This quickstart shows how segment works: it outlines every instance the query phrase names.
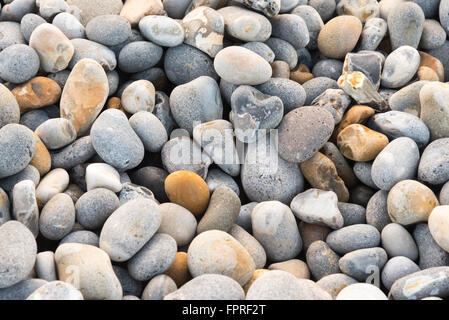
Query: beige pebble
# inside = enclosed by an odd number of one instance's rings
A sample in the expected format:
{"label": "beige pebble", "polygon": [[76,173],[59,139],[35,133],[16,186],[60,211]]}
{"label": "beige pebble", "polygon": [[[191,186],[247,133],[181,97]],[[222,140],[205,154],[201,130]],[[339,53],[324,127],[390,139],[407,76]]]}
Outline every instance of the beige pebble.
{"label": "beige pebble", "polygon": [[69,183],[69,176],[66,170],[59,168],[53,170],[46,174],[40,182],[36,189],[36,198],[39,206],[43,206],[54,196],[59,193],[62,193],[67,187]]}

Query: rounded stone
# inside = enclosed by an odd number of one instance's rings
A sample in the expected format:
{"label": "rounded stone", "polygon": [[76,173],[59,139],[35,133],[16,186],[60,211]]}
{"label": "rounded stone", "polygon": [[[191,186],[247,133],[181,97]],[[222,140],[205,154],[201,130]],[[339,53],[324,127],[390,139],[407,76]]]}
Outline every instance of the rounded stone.
{"label": "rounded stone", "polygon": [[46,238],[52,240],[59,240],[63,238],[68,234],[69,234],[73,227],[75,222],[75,208],[72,199],[67,194],[59,193],[50,199],[43,208],[40,214],[39,221],[39,229],[41,234]]}
{"label": "rounded stone", "polygon": [[307,5],[297,5],[291,12],[291,14],[297,15],[303,19],[306,23],[309,35],[309,42],[306,48],[313,50],[317,49],[318,44],[317,43],[319,34],[324,25],[323,21],[320,15],[316,9],[311,6]]}
{"label": "rounded stone", "polygon": [[79,16],[80,14],[80,20],[83,25],[85,25],[93,18],[100,15],[107,15],[105,14],[118,15],[123,7],[122,1],[118,0],[105,0],[100,3],[94,3],[88,0],[67,0],[67,4],[71,6],[76,6],[80,11]]}
{"label": "rounded stone", "polygon": [[90,136],[86,136],[76,140],[64,148],[51,153],[51,163],[54,168],[62,168],[68,170],[76,166],[84,163],[94,156],[96,154],[94,149],[92,145],[92,141]]}
{"label": "rounded stone", "polygon": [[447,166],[449,154],[449,138],[436,139],[425,148],[420,161],[418,169],[418,178],[422,181],[435,185],[442,184],[446,182],[449,178],[449,167]]}
{"label": "rounded stone", "polygon": [[121,71],[128,73],[135,73],[143,71],[152,67],[156,65],[160,61],[163,54],[163,49],[157,45],[150,42],[142,41],[136,41],[130,43],[126,45],[122,48],[118,57],[118,65]]}
{"label": "rounded stone", "polygon": [[0,50],[2,50],[12,45],[17,44],[26,44],[26,42],[21,32],[21,26],[19,23],[10,21],[4,21],[0,22],[1,37],[0,44]]}
{"label": "rounded stone", "polygon": [[244,300],[245,294],[241,286],[238,282],[227,276],[219,274],[203,274],[191,280],[174,292],[164,297],[164,300]]}
{"label": "rounded stone", "polygon": [[417,71],[419,67],[420,61],[420,57],[418,51],[414,48],[408,45],[404,45],[399,47],[387,56],[384,65],[381,77],[381,82],[383,87],[390,88],[398,88],[402,87],[409,82],[413,78]]}
{"label": "rounded stone", "polygon": [[339,59],[344,58],[347,53],[352,51],[356,45],[362,31],[362,25],[359,19],[353,16],[344,15],[332,19],[324,25],[319,34],[318,39],[318,48],[322,54],[330,58]]}
{"label": "rounded stone", "polygon": [[100,64],[105,71],[111,71],[115,69],[117,65],[117,61],[115,53],[112,50],[105,46],[90,40],[77,38],[71,40],[71,42],[75,48],[75,52],[71,61],[70,60],[69,68],[73,69],[78,62],[83,59],[91,59],[95,61]]}
{"label": "rounded stone", "polygon": [[300,16],[293,14],[279,14],[271,19],[272,29],[272,36],[282,39],[290,43],[295,49],[299,49],[303,48],[307,46],[310,40],[307,25],[304,20]]}
{"label": "rounded stone", "polygon": [[351,301],[358,300],[388,300],[387,296],[380,289],[374,285],[367,283],[358,283],[356,284],[352,284],[345,288],[341,290],[339,294],[337,295],[336,300],[353,300]]}
{"label": "rounded stone", "polygon": [[35,153],[34,151],[36,143],[33,132],[23,125],[15,124],[7,124],[0,129],[0,178],[4,178],[15,174],[25,169],[32,159]]}
{"label": "rounded stone", "polygon": [[54,17],[52,24],[59,28],[69,39],[81,38],[85,38],[86,36],[84,27],[78,19],[74,15],[67,12],[61,12]]}
{"label": "rounded stone", "polygon": [[407,45],[416,48],[418,47],[423,31],[425,17],[422,8],[415,3],[409,1],[395,5],[389,14],[387,19],[391,45],[394,50],[402,46]]}
{"label": "rounded stone", "polygon": [[86,228],[93,230],[102,227],[104,223],[107,219],[120,205],[119,199],[113,191],[103,188],[97,188],[84,193],[75,204],[76,214],[76,221]]}
{"label": "rounded stone", "polygon": [[420,271],[420,269],[416,263],[406,257],[402,256],[397,256],[390,259],[385,265],[382,270],[381,276],[382,284],[389,290],[395,281],[410,274]]}
{"label": "rounded stone", "polygon": [[164,184],[166,193],[171,202],[178,204],[190,211],[197,217],[200,217],[206,209],[209,202],[210,194],[207,184],[200,176],[193,172],[183,170],[179,170],[172,173],[166,178]]}
{"label": "rounded stone", "polygon": [[40,16],[36,14],[32,13],[27,13],[29,14],[24,15],[21,20],[20,23],[20,30],[22,34],[24,39],[27,41],[29,41],[31,35],[35,28],[40,25],[46,23],[46,20]]}
{"label": "rounded stone", "polygon": [[251,216],[253,236],[259,241],[264,248],[268,259],[274,262],[279,262],[294,258],[298,255],[302,248],[302,240],[293,214],[289,207],[278,201],[265,201],[257,205],[253,210]]}
{"label": "rounded stone", "polygon": [[311,105],[312,101],[328,89],[339,89],[338,85],[336,81],[330,78],[324,77],[318,77],[307,81],[302,85],[306,93],[306,99],[304,103],[305,107]]}
{"label": "rounded stone", "polygon": [[9,221],[0,226],[0,268],[2,272],[0,276],[0,288],[6,288],[18,283],[26,278],[26,277],[34,267],[37,251],[37,245],[34,237],[27,227],[17,221]]}
{"label": "rounded stone", "polygon": [[322,278],[331,274],[340,273],[338,262],[340,258],[328,245],[328,244],[320,240],[313,242],[309,247],[306,253],[306,260],[309,267],[311,273],[316,280],[320,280]]}
{"label": "rounded stone", "polygon": [[344,227],[357,224],[365,224],[366,222],[366,211],[364,207],[360,205],[351,203],[338,202],[338,208],[340,212],[344,219]]}
{"label": "rounded stone", "polygon": [[270,270],[279,270],[288,272],[294,275],[296,278],[301,279],[308,279],[310,278],[310,274],[309,269],[306,263],[301,260],[297,259],[293,259],[282,262],[270,264],[268,268]]}
{"label": "rounded stone", "polygon": [[161,202],[169,202],[165,192],[164,186],[164,182],[168,174],[165,170],[157,167],[149,167],[143,167],[136,171],[131,175],[133,182],[137,184],[145,187],[152,191],[157,199]]}
{"label": "rounded stone", "polygon": [[423,26],[423,31],[420,42],[420,48],[427,50],[436,49],[444,45],[447,36],[445,31],[443,27],[441,26],[440,22],[432,19],[425,19]]}
{"label": "rounded stone", "polygon": [[381,234],[382,246],[386,251],[390,257],[403,256],[408,258],[414,261],[418,258],[418,249],[411,235],[404,227],[399,224],[395,223],[390,223],[384,227]]}
{"label": "rounded stone", "polygon": [[169,235],[161,233],[157,233],[143,246],[141,250],[134,255],[129,261],[127,265],[129,274],[135,279],[139,281],[146,281],[157,275],[162,273],[168,269],[174,261],[177,249],[176,241]]}
{"label": "rounded stone", "polygon": [[0,52],[0,78],[15,84],[26,82],[36,75],[39,70],[40,63],[38,55],[34,49],[24,44],[16,44],[8,47]]}
{"label": "rounded stone", "polygon": [[[252,41],[253,42],[248,42],[241,45],[243,47],[252,51],[256,53],[266,60],[270,64],[274,62],[275,58],[275,54],[271,48],[267,44],[262,42]],[[223,79],[220,84],[225,83]],[[269,40],[265,41],[269,43]]]}
{"label": "rounded stone", "polygon": [[128,202],[121,206],[110,215],[105,222],[101,231],[100,238],[100,248],[110,255],[111,260],[116,261],[126,261],[133,257],[157,231],[161,223],[161,213],[159,207],[154,201],[147,199],[136,199]]}
{"label": "rounded stone", "polygon": [[433,238],[438,245],[447,252],[449,252],[449,239],[448,235],[449,221],[449,206],[436,206],[432,211],[429,217],[428,224],[430,232]]}
{"label": "rounded stone", "polygon": [[42,286],[33,292],[26,300],[84,300],[82,293],[71,284],[61,281],[52,281]]}
{"label": "rounded stone", "polygon": [[282,158],[290,162],[302,162],[311,158],[327,141],[331,136],[334,126],[334,121],[332,115],[328,111],[323,108],[317,107],[305,107],[298,108],[288,113],[284,118],[278,128],[279,132],[279,153]]}
{"label": "rounded stone", "polygon": [[16,184],[13,189],[11,194],[12,202],[12,209],[13,217],[18,221],[24,224],[33,234],[36,238],[39,233],[39,211],[38,206],[36,201],[35,188],[34,183],[30,180],[23,180]]}
{"label": "rounded stone", "polygon": [[255,85],[261,84],[269,80],[272,74],[272,70],[268,62],[258,55],[251,51],[245,48],[236,46],[230,46],[220,51],[216,56],[214,60],[214,67],[219,76],[230,83],[238,85],[240,84]]}
{"label": "rounded stone", "polygon": [[99,246],[99,237],[93,232],[91,231],[81,230],[79,231],[75,231],[70,233],[65,237],[61,240],[59,244],[61,245],[65,243],[76,243],[89,245],[97,247]]}
{"label": "rounded stone", "polygon": [[336,274],[331,274],[322,278],[318,281],[316,283],[323,289],[331,295],[333,299],[335,299],[341,290],[352,284],[354,284],[358,282],[354,279],[344,274],[340,273],[334,273]]}
{"label": "rounded stone", "polygon": [[153,110],[155,103],[155,90],[154,86],[150,81],[144,80],[139,80],[133,82],[126,87],[121,96],[121,104],[127,113],[134,114],[140,111],[146,111],[150,112]]}
{"label": "rounded stone", "polygon": [[177,287],[175,283],[169,276],[161,274],[156,276],[149,281],[142,294],[142,300],[162,300],[167,295],[177,290]]}
{"label": "rounded stone", "polygon": [[266,82],[258,86],[256,88],[266,95],[275,96],[281,99],[283,103],[284,109],[284,113],[287,113],[297,108],[301,107],[305,105],[306,96],[306,92],[302,86],[298,83],[294,81],[289,79],[279,78],[271,78]]}
{"label": "rounded stone", "polygon": [[188,210],[179,205],[172,203],[163,203],[159,206],[161,213],[162,217],[161,224],[158,230],[159,233],[164,233],[169,235],[173,237],[176,242],[178,247],[184,246],[189,244],[196,234],[197,222],[194,215]]}
{"label": "rounded stone", "polygon": [[40,60],[40,67],[46,72],[57,72],[66,69],[75,52],[74,46],[66,36],[56,26],[46,23],[35,28],[30,37],[29,44],[31,48],[35,49],[39,56]]}
{"label": "rounded stone", "polygon": [[140,20],[139,25],[139,29],[143,36],[152,42],[158,45],[166,47],[175,47],[183,43],[185,37],[185,33],[182,25],[175,20],[169,17],[152,15],[153,16],[147,16]]}
{"label": "rounded stone", "polygon": [[431,267],[447,266],[449,263],[449,253],[447,252],[438,245],[430,232],[429,227],[427,223],[419,223],[415,228],[413,232],[413,236],[418,247],[419,255],[419,267],[422,269],[433,268]]}
{"label": "rounded stone", "polygon": [[116,15],[100,15],[92,19],[87,23],[85,31],[88,39],[107,46],[114,46],[122,43],[128,39],[131,35],[131,26],[129,22],[124,18],[120,16]]}
{"label": "rounded stone", "polygon": [[213,193],[215,189],[221,186],[225,186],[231,189],[238,196],[240,195],[240,191],[239,187],[233,178],[233,177],[225,173],[219,169],[213,169],[208,172],[206,180],[205,180],[208,186],[211,193]]}
{"label": "rounded stone", "polygon": [[6,288],[0,289],[0,298],[2,301],[11,300],[24,300],[32,293],[37,289],[47,283],[47,281],[40,279],[26,279],[14,285],[10,286]]}
{"label": "rounded stone", "polygon": [[106,162],[119,170],[125,171],[136,167],[142,162],[144,155],[144,146],[140,139],[132,129],[125,114],[117,109],[108,109],[100,114],[92,126],[91,131],[92,143],[95,150],[100,157]]}
{"label": "rounded stone", "polygon": [[70,121],[64,118],[54,118],[46,121],[36,128],[35,132],[39,137],[48,149],[52,150],[62,148],[75,141],[77,133],[75,128]]}
{"label": "rounded stone", "polygon": [[37,276],[39,279],[43,279],[47,281],[53,281],[57,280],[56,267],[54,256],[54,251],[44,251],[37,254],[34,268]]}
{"label": "rounded stone", "polygon": [[384,249],[380,248],[367,248],[353,251],[346,254],[340,259],[338,263],[341,271],[346,274],[361,282],[366,281],[373,271],[381,270],[387,261],[387,254]]}
{"label": "rounded stone", "polygon": [[426,125],[430,131],[431,140],[449,137],[449,132],[447,128],[449,122],[449,111],[444,102],[449,96],[449,84],[437,82],[432,81],[424,85],[419,93],[421,108],[420,118]]}
{"label": "rounded stone", "polygon": [[36,198],[39,206],[43,206],[54,196],[59,193],[62,193],[67,187],[69,183],[69,176],[66,170],[58,168],[51,171],[43,177],[36,189]]}
{"label": "rounded stone", "polygon": [[332,232],[327,236],[326,241],[327,243],[333,250],[342,255],[360,249],[376,247],[380,245],[381,236],[378,230],[374,227],[370,225],[364,224],[358,224],[349,226],[343,228]]}
{"label": "rounded stone", "polygon": [[21,114],[19,105],[14,95],[7,87],[0,83],[0,128],[4,127],[5,125],[15,123],[15,124],[19,123],[20,118],[20,114]]}
{"label": "rounded stone", "polygon": [[122,184],[120,180],[120,175],[118,171],[113,167],[107,164],[103,163],[95,163],[87,165],[85,173],[85,179],[87,191],[92,190],[96,188],[104,188],[109,189],[115,192],[119,192],[122,188]]}
{"label": "rounded stone", "polygon": [[122,288],[120,283],[112,268],[111,262],[107,254],[102,250],[91,245],[75,243],[66,243],[58,246],[55,253],[55,259],[60,280],[69,283],[73,283],[76,281],[77,287],[81,292],[85,300],[120,300],[122,297]]}
{"label": "rounded stone", "polygon": [[329,227],[316,224],[310,224],[302,221],[298,224],[298,228],[303,242],[303,248],[306,253],[312,243],[319,240],[324,242],[326,238],[331,231]]}
{"label": "rounded stone", "polygon": [[418,222],[427,221],[430,214],[434,207],[438,206],[438,201],[432,190],[418,181],[410,180],[403,180],[395,185],[389,192],[387,201],[388,209],[388,213],[392,221],[406,226],[407,225],[413,224]]}
{"label": "rounded stone", "polygon": [[264,42],[271,50],[274,54],[276,59],[285,62],[289,65],[289,69],[292,70],[294,69],[298,61],[298,56],[297,52],[293,46],[288,42],[282,39],[278,38],[271,37],[266,41]]}

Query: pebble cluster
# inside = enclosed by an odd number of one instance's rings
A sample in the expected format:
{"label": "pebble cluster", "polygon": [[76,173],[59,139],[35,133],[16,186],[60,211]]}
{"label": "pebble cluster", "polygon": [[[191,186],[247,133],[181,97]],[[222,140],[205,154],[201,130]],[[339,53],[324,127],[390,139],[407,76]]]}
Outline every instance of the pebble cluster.
{"label": "pebble cluster", "polygon": [[0,300],[104,300],[289,299],[300,300],[434,300],[449,298],[449,83],[449,0],[174,0],[2,0],[0,10]]}

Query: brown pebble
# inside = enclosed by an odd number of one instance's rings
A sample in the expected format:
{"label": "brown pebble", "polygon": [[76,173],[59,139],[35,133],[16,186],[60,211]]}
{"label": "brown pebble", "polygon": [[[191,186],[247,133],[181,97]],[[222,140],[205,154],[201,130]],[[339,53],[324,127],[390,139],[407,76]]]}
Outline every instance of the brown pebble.
{"label": "brown pebble", "polygon": [[178,288],[179,288],[187,282],[192,278],[188,269],[187,260],[187,253],[183,252],[177,252],[173,263],[164,273],[174,280]]}
{"label": "brown pebble", "polygon": [[45,77],[35,77],[27,82],[15,88],[11,91],[15,97],[19,105],[21,113],[22,114],[31,110],[40,108],[54,104],[58,102],[60,98],[61,94],[61,89],[59,85],[53,80],[49,78]]}
{"label": "brown pebble", "polygon": [[425,66],[420,66],[422,67],[419,67],[417,72],[418,80],[437,81],[439,81],[439,78],[437,74],[434,70],[430,68]]}
{"label": "brown pebble", "polygon": [[288,272],[292,274],[297,278],[302,279],[310,279],[310,273],[308,267],[306,263],[298,259],[292,259],[285,261],[281,262],[272,264],[267,268],[270,270],[279,270]]}
{"label": "brown pebble", "polygon": [[121,104],[121,99],[117,97],[111,97],[107,102],[106,107],[107,105],[107,109],[117,109],[125,113],[126,114],[125,110],[124,109]]}
{"label": "brown pebble", "polygon": [[422,67],[424,66],[430,68],[435,71],[438,76],[439,80],[439,81],[444,82],[444,67],[440,60],[427,53],[420,51],[419,50],[420,58],[420,65],[418,66]]}
{"label": "brown pebble", "polygon": [[286,62],[279,60],[275,61],[271,64],[271,66],[273,71],[272,76],[274,78],[284,78],[289,79],[290,77],[290,70],[289,66]]}
{"label": "brown pebble", "polygon": [[245,293],[247,293],[250,287],[254,282],[258,278],[262,275],[271,270],[265,269],[258,269],[256,270],[255,270],[252,276],[248,282],[243,286]]}
{"label": "brown pebble", "polygon": [[325,241],[328,234],[332,231],[329,227],[315,224],[309,224],[302,221],[298,224],[298,228],[303,242],[303,252],[307,252],[310,245],[314,242],[318,240]]}
{"label": "brown pebble", "polygon": [[366,122],[369,118],[375,114],[375,110],[371,107],[360,105],[355,105],[348,110],[342,119],[340,123],[334,133],[336,138],[339,133],[348,126],[352,124],[362,124]]}
{"label": "brown pebble", "polygon": [[327,22],[321,30],[318,37],[318,47],[321,53],[330,58],[340,59],[344,58],[346,54],[354,49],[358,41],[362,31],[362,24],[359,19],[353,16],[343,15],[334,18]]}
{"label": "brown pebble", "polygon": [[206,209],[209,203],[210,195],[209,189],[205,181],[197,174],[190,171],[180,170],[174,172],[167,176],[164,184],[166,193],[171,202],[178,204],[192,212],[196,217],[200,217]]}
{"label": "brown pebble", "polygon": [[315,188],[328,191],[334,191],[337,195],[339,202],[347,202],[349,199],[349,193],[342,179],[338,175],[334,162],[319,151],[313,157],[301,163],[300,166],[302,173],[309,183]]}
{"label": "brown pebble", "polygon": [[347,158],[356,161],[362,161],[362,162],[374,160],[377,156],[389,142],[388,138],[383,134],[376,131],[372,130],[365,126],[360,124],[351,124],[344,129],[338,134],[337,141],[338,146],[342,154]]}
{"label": "brown pebble", "polygon": [[30,163],[30,165],[34,166],[39,172],[41,176],[44,176],[46,173],[50,171],[51,167],[51,158],[50,154],[48,150],[37,134],[33,132],[34,136],[36,140],[35,151],[34,155]]}
{"label": "brown pebble", "polygon": [[290,79],[297,82],[301,84],[301,85],[310,80],[314,77],[306,65],[302,64],[299,64],[294,70],[290,72]]}

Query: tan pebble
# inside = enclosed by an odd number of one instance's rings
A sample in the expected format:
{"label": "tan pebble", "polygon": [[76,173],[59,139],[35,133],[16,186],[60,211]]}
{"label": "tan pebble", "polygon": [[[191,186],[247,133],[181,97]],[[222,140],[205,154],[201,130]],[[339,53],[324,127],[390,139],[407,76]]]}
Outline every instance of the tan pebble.
{"label": "tan pebble", "polygon": [[292,259],[286,261],[272,264],[267,268],[270,270],[280,270],[288,272],[292,274],[297,278],[302,279],[310,279],[310,273],[308,267],[306,263],[298,259]]}
{"label": "tan pebble", "polygon": [[190,171],[180,170],[172,173],[166,178],[164,184],[166,193],[171,202],[178,204],[192,212],[196,217],[200,217],[204,212],[208,206],[210,195],[209,189],[205,181],[197,174]]}
{"label": "tan pebble", "polygon": [[54,104],[58,102],[60,98],[61,94],[61,89],[59,85],[53,80],[49,78],[45,77],[35,77],[29,81],[15,88],[11,91],[15,97],[19,105],[21,113],[22,114],[31,110],[40,108]]}
{"label": "tan pebble", "polygon": [[41,176],[42,176],[49,172],[51,167],[51,158],[50,154],[48,150],[37,134],[33,132],[34,136],[36,140],[35,151],[34,155],[30,163],[30,165],[34,166],[39,172]]}
{"label": "tan pebble", "polygon": [[58,168],[51,171],[43,177],[36,189],[36,199],[39,206],[40,207],[44,206],[51,198],[57,194],[65,191],[69,184],[69,176],[66,170]]}
{"label": "tan pebble", "polygon": [[432,81],[439,81],[439,78],[437,74],[434,70],[430,68],[425,66],[421,66],[420,68],[419,66],[417,73],[418,79],[419,81],[423,80]]}
{"label": "tan pebble", "polygon": [[299,83],[302,84],[310,80],[314,77],[306,65],[302,64],[299,64],[294,70],[290,72],[290,79]]}
{"label": "tan pebble", "polygon": [[271,64],[271,65],[273,72],[272,77],[275,78],[282,78],[289,79],[290,77],[290,70],[289,66],[286,62],[279,60],[275,61]]}
{"label": "tan pebble", "polygon": [[348,126],[352,124],[362,124],[366,122],[370,117],[374,115],[375,111],[373,108],[367,106],[359,105],[355,105],[348,110],[342,119],[336,130],[336,136],[339,133]]}
{"label": "tan pebble", "polygon": [[395,185],[390,191],[388,195],[387,202],[388,215],[393,222],[405,225],[410,225],[415,223],[427,221],[432,211],[439,203],[433,191],[423,184],[414,180],[403,180]]}
{"label": "tan pebble", "polygon": [[388,138],[383,134],[370,129],[363,125],[359,124],[351,124],[340,132],[337,137],[337,144],[342,154],[347,158],[356,161],[362,161],[362,162],[374,160],[377,156],[389,142]]}
{"label": "tan pebble", "polygon": [[315,188],[328,191],[333,191],[337,194],[339,202],[347,202],[349,199],[349,193],[342,179],[338,175],[336,167],[333,161],[320,152],[317,152],[313,157],[301,163],[300,164],[301,171],[309,183]]}
{"label": "tan pebble", "polygon": [[187,282],[192,279],[192,277],[188,269],[187,260],[187,253],[183,252],[177,252],[173,263],[164,273],[174,280],[178,288],[179,288]]}
{"label": "tan pebble", "polygon": [[444,80],[444,67],[440,60],[427,53],[420,51],[419,50],[420,58],[420,65],[418,66],[422,67],[424,66],[430,68],[435,71],[439,79],[439,81],[443,82]]}
{"label": "tan pebble", "polygon": [[243,287],[243,288],[246,294],[247,293],[250,287],[254,282],[258,278],[262,275],[271,270],[265,269],[258,269],[256,270],[255,270],[251,278]]}
{"label": "tan pebble", "polygon": [[449,252],[449,208],[448,204],[443,206],[438,206],[433,209],[428,220],[428,224],[430,232],[433,238],[441,248],[442,248],[447,252]]}
{"label": "tan pebble", "polygon": [[68,78],[63,90],[60,103],[61,117],[69,120],[75,128],[79,136],[87,133],[104,106],[108,96],[109,91],[108,80],[105,72],[102,66],[92,59],[82,59],[73,68]]}
{"label": "tan pebble", "polygon": [[312,243],[318,240],[325,241],[328,234],[332,231],[329,227],[320,225],[312,224],[307,223],[302,221],[298,224],[298,228],[303,242],[303,252],[307,252],[307,250]]}
{"label": "tan pebble", "polygon": [[64,33],[55,26],[49,23],[45,23],[38,26],[32,33],[28,44],[38,53],[40,60],[40,66],[43,71],[50,73],[54,73],[66,69],[74,54],[74,46],[70,40],[66,37]]}
{"label": "tan pebble", "polygon": [[107,109],[117,109],[123,112],[125,112],[125,111],[121,104],[121,99],[117,97],[112,97],[107,101],[106,105]]}
{"label": "tan pebble", "polygon": [[321,53],[330,58],[340,59],[344,58],[346,54],[354,49],[362,32],[362,24],[359,19],[353,16],[343,15],[334,18],[327,22],[321,30],[318,37],[318,47]]}
{"label": "tan pebble", "polygon": [[122,11],[121,9],[120,15],[125,18],[130,22],[132,26],[136,26],[143,17],[149,15],[164,15],[165,13],[163,5],[161,0],[127,0],[123,6]]}

